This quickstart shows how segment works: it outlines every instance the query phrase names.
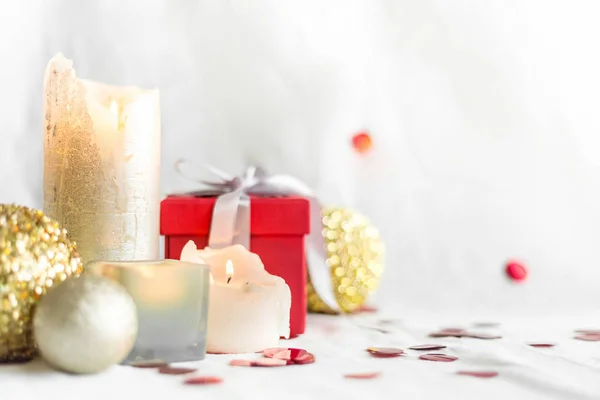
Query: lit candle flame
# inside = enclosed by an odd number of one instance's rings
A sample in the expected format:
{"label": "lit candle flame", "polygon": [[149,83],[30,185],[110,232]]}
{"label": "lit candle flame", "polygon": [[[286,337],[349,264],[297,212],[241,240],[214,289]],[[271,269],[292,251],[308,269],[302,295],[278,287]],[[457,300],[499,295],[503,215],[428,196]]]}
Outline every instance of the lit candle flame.
{"label": "lit candle flame", "polygon": [[226,269],[225,267],[227,278],[227,283],[229,283],[233,277],[234,273],[234,269],[233,264],[231,260],[228,260],[226,263]]}

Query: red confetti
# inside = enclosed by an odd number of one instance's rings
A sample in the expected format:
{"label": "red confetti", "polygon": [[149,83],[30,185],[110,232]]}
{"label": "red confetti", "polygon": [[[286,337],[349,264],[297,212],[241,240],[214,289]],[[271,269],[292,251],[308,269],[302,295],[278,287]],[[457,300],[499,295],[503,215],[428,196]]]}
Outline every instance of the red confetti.
{"label": "red confetti", "polygon": [[308,352],[292,360],[293,363],[302,365],[305,364],[310,364],[315,362],[316,360],[315,356],[311,353],[308,353]]}
{"label": "red confetti", "polygon": [[350,379],[373,379],[378,377],[382,374],[379,372],[369,372],[367,373],[361,373],[345,374],[344,377]]}
{"label": "red confetti", "polygon": [[[262,352],[266,358],[263,360],[249,361],[252,366],[273,366],[297,364],[307,364],[315,362],[315,356],[303,349],[277,347],[279,348],[270,348],[266,349]],[[248,366],[246,360],[232,360],[233,364],[229,363],[232,365]],[[274,360],[272,362],[267,360]]]}
{"label": "red confetti", "polygon": [[576,333],[590,335],[600,335],[600,329],[579,329],[575,331]]}
{"label": "red confetti", "polygon": [[460,375],[476,377],[481,378],[490,378],[498,376],[498,372],[494,371],[458,371],[457,374]]}
{"label": "red confetti", "polygon": [[276,367],[289,365],[287,364],[292,362],[289,361],[272,358],[261,358],[263,359],[253,360],[251,362],[251,366],[256,367]]}
{"label": "red confetti", "polygon": [[422,360],[423,360],[439,362],[452,362],[458,360],[458,357],[442,354],[438,354],[432,353],[430,354],[425,354],[418,357]]}
{"label": "red confetti", "polygon": [[288,348],[280,347],[277,347],[273,348],[268,348],[262,351],[265,357],[271,358],[276,354],[283,351],[288,350]]}
{"label": "red confetti", "polygon": [[251,360],[239,359],[232,359],[234,360],[230,360],[229,365],[232,366],[248,366],[246,367],[252,366],[252,362]]}
{"label": "red confetti", "polygon": [[215,376],[199,376],[195,377],[189,378],[184,381],[184,384],[191,385],[199,385],[214,384],[218,384],[223,382],[223,379],[219,377]]}
{"label": "red confetti", "polygon": [[140,361],[138,362],[133,362],[129,365],[136,368],[159,368],[168,367],[168,364],[164,362],[160,361]]}
{"label": "red confetti", "polygon": [[529,343],[528,345],[532,347],[541,348],[550,348],[555,346],[555,344],[547,343]]}
{"label": "red confetti", "polygon": [[600,334],[583,334],[575,336],[575,339],[585,341],[600,341]]}
{"label": "red confetti", "polygon": [[417,345],[409,347],[409,349],[413,350],[428,351],[440,350],[445,348],[448,346],[443,345],[429,344],[425,344],[423,345]]}
{"label": "red confetti", "polygon": [[289,348],[276,353],[271,357],[283,360],[285,360],[292,361],[305,355],[307,352],[306,350],[294,348]]}
{"label": "red confetti", "polygon": [[191,368],[177,368],[168,366],[164,366],[159,368],[159,373],[161,374],[174,375],[182,375],[192,373],[197,371],[197,369]]}
{"label": "red confetti", "polygon": [[428,337],[434,338],[438,338],[455,337],[459,338],[463,336],[466,332],[463,330],[454,329],[450,330],[443,330],[435,332],[430,333]]}
{"label": "red confetti", "polygon": [[374,313],[378,311],[378,308],[374,306],[365,305],[361,305],[358,309],[357,312],[368,313]]}
{"label": "red confetti", "polygon": [[356,152],[363,154],[371,150],[373,144],[371,136],[366,132],[357,132],[352,138],[352,145]]}
{"label": "red confetti", "polygon": [[462,328],[443,328],[439,331],[441,332],[453,334],[460,334],[466,331]]}
{"label": "red confetti", "polygon": [[461,336],[464,337],[478,339],[490,340],[493,339],[501,339],[502,337],[498,335],[481,333],[474,333],[466,332]]}
{"label": "red confetti", "polygon": [[521,262],[514,260],[507,262],[505,269],[506,273],[510,279],[516,282],[520,282],[526,279],[527,275],[527,270],[525,266]]}
{"label": "red confetti", "polygon": [[372,356],[376,357],[387,358],[392,357],[396,357],[400,356],[404,354],[404,350],[397,348],[372,347],[371,347],[366,349],[366,351],[370,353]]}

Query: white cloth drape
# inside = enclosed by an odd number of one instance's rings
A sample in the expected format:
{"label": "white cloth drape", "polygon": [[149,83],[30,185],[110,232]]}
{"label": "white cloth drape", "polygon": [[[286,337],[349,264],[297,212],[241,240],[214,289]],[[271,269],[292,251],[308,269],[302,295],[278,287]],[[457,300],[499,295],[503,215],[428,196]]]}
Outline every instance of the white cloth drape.
{"label": "white cloth drape", "polygon": [[[132,84],[160,88],[163,120],[162,192],[192,188],[171,167],[180,156],[213,164],[233,174],[250,162],[259,163],[272,172],[294,174],[312,185],[327,202],[350,204],[372,217],[388,242],[388,270],[379,295],[380,304],[398,309],[460,311],[475,308],[482,313],[571,313],[597,309],[600,302],[600,141],[599,128],[600,58],[596,49],[600,26],[595,22],[600,7],[596,1],[417,1],[401,0],[289,1],[265,0],[249,3],[243,0],[176,2],[165,0],[127,1],[38,0],[0,3],[0,200],[41,207],[42,74],[46,61],[58,50],[73,60],[80,76],[117,84]],[[530,280],[518,287],[503,279],[502,263],[509,257],[520,257],[530,266]],[[356,155],[348,144],[352,133],[369,128],[376,147],[366,158]]]}

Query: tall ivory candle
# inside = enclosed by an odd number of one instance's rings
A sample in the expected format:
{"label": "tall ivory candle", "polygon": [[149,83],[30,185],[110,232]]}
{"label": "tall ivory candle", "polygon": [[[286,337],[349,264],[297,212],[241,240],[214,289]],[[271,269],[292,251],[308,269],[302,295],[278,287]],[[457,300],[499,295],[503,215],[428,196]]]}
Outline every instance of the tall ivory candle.
{"label": "tall ivory candle", "polygon": [[60,222],[75,241],[84,262],[101,259],[115,261],[157,259],[159,255],[160,149],[160,111],[158,90],[145,90],[135,87],[117,87],[80,79],[76,75],[72,62],[59,54],[48,63],[44,86],[44,209],[46,213]]}
{"label": "tall ivory candle", "polygon": [[239,244],[221,249],[209,249],[198,250],[191,240],[182,250],[181,261],[204,263],[210,266],[212,277],[210,289],[207,338],[207,351],[213,353],[251,353],[278,346],[280,337],[289,337],[290,325],[291,292],[288,286],[282,278],[269,274],[265,269],[258,255],[250,252]]}

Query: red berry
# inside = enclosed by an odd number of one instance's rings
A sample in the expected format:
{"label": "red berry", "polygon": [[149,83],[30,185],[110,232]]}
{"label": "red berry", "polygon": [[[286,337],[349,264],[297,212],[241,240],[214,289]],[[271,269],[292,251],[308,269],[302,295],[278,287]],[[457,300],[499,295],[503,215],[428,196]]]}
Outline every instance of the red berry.
{"label": "red berry", "polygon": [[359,153],[363,154],[368,152],[372,147],[372,139],[368,132],[357,132],[352,138],[352,145],[355,150]]}
{"label": "red berry", "polygon": [[505,269],[508,277],[515,282],[519,282],[525,280],[527,276],[527,270],[525,266],[521,262],[513,260],[508,262]]}

